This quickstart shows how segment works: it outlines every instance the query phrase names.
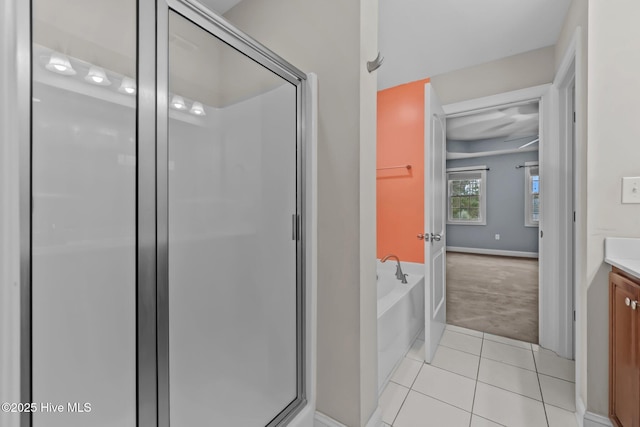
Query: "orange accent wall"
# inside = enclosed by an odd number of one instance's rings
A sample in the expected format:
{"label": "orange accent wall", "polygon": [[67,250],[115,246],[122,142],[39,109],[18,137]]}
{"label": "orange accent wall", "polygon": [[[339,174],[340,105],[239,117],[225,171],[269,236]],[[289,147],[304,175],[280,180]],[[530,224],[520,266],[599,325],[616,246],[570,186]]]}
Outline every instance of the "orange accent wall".
{"label": "orange accent wall", "polygon": [[379,91],[377,98],[377,168],[411,164],[411,169],[394,169],[377,171],[377,257],[381,258],[388,254],[394,253],[403,261],[424,263],[424,241],[417,239],[416,235],[424,232],[424,86],[430,79],[426,79]]}

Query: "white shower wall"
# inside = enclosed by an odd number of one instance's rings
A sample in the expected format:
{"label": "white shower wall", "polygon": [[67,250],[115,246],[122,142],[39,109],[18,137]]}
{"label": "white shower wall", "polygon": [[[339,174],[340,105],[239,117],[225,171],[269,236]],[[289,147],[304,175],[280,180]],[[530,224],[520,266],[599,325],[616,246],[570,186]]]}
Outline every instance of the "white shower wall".
{"label": "white shower wall", "polygon": [[[135,111],[133,98],[110,92],[104,88],[97,92],[81,93],[82,83],[43,70],[35,57],[34,80],[32,179],[33,183],[32,248],[32,349],[33,401],[39,404],[33,416],[33,426],[62,427],[136,426],[136,255],[135,242],[136,228]],[[90,403],[90,412],[74,413],[69,410],[69,405]],[[42,402],[63,405],[64,410],[55,412],[39,407]],[[91,96],[87,93],[114,95],[123,103],[112,102],[110,97]],[[63,86],[74,82],[78,91],[67,90]]]}
{"label": "white shower wall", "polygon": [[169,237],[171,413],[172,423],[179,425],[200,425],[213,419],[220,425],[265,425],[296,397],[296,265],[291,216],[296,210],[296,126],[295,87],[286,83],[268,92],[223,108],[206,108],[206,117],[197,119],[198,125],[178,120],[185,113],[171,112],[169,141]]}

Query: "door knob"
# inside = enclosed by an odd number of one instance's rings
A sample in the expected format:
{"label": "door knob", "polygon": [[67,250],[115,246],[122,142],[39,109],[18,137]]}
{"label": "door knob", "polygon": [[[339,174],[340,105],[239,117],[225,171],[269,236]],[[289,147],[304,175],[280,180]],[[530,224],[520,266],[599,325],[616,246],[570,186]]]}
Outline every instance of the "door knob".
{"label": "door knob", "polygon": [[431,240],[434,241],[440,241],[442,237],[440,234],[435,234],[431,233]]}
{"label": "door knob", "polygon": [[626,297],[625,300],[625,304],[626,306],[630,306],[631,302],[630,298],[628,297]]}
{"label": "door knob", "polygon": [[632,300],[631,305],[632,310],[636,310],[638,303],[638,301],[633,301]]}
{"label": "door knob", "polygon": [[417,237],[418,239],[422,240],[424,239],[425,241],[429,241],[429,235],[425,233],[426,234],[418,234]]}

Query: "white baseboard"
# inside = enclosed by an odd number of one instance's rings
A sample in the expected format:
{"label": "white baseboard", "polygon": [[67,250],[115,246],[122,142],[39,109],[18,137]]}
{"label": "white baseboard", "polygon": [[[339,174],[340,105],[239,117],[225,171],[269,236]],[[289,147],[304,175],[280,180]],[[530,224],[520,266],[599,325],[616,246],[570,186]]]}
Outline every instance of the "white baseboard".
{"label": "white baseboard", "polygon": [[343,424],[320,412],[316,411],[314,419],[314,427],[348,427]]}
{"label": "white baseboard", "polygon": [[529,252],[515,251],[473,248],[447,246],[446,250],[450,252],[456,252],[478,254],[488,255],[503,256],[511,257],[534,258],[538,258],[538,252]]}
{"label": "white baseboard", "polygon": [[607,417],[596,414],[590,412],[586,412],[584,418],[584,427],[612,427],[613,425]]}
{"label": "white baseboard", "polygon": [[383,425],[381,408],[378,406],[370,418],[365,427],[382,427]]}
{"label": "white baseboard", "polygon": [[[343,424],[320,412],[316,411],[315,414],[315,420],[314,427],[348,427]],[[380,407],[377,407],[367,423],[365,427],[382,427],[382,413]]]}
{"label": "white baseboard", "polygon": [[584,421],[586,410],[585,404],[584,403],[580,396],[576,396],[576,410],[575,415],[577,420],[578,426],[579,427],[584,427]]}

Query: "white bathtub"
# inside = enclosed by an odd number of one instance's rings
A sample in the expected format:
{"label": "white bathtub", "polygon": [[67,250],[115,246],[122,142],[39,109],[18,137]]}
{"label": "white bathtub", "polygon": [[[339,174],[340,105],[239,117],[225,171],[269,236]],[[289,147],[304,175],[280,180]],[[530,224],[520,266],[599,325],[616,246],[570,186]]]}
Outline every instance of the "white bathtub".
{"label": "white bathtub", "polygon": [[422,264],[402,263],[403,272],[407,274],[407,284],[402,284],[395,276],[395,269],[396,263],[388,261],[383,264],[378,261],[377,266],[378,278],[377,282],[378,296],[377,308],[378,318],[378,384],[380,393],[387,383],[395,367],[400,363],[418,334],[424,330],[424,280]]}

